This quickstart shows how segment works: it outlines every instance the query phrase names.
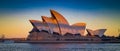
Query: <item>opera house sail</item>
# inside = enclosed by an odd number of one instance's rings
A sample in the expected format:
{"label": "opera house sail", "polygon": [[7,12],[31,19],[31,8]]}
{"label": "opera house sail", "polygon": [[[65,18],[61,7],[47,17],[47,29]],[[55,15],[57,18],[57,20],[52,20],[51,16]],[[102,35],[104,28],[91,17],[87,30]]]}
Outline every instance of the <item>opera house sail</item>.
{"label": "opera house sail", "polygon": [[96,36],[102,37],[103,36],[105,31],[107,30],[105,29],[100,29],[96,30],[86,29],[89,35],[90,34],[92,36],[98,35]]}
{"label": "opera house sail", "polygon": [[[29,20],[33,27],[33,29],[28,33],[30,33],[27,38],[29,40],[48,40],[46,41],[51,40],[66,40],[70,39],[83,38],[81,37],[85,36],[86,24],[87,23],[76,23],[72,25],[69,25],[69,24],[65,18],[64,16],[63,16],[59,13],[53,10],[50,10],[51,16],[52,17],[42,16],[41,15],[42,21],[36,20]],[[105,31],[107,29],[102,29],[94,31],[93,31],[89,29],[87,29],[87,32],[91,35],[99,35],[101,37]]]}

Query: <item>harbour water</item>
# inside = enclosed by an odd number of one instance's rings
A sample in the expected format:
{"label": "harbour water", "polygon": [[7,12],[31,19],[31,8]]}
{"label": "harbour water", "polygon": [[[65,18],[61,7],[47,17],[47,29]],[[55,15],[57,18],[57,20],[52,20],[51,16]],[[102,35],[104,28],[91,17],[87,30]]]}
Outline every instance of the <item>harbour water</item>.
{"label": "harbour water", "polygon": [[61,44],[36,44],[22,43],[0,43],[0,51],[120,51],[120,43],[106,43],[102,44],[102,43],[97,44],[99,43],[94,44],[92,43],[93,44],[81,43],[77,43],[79,44],[75,43]]}

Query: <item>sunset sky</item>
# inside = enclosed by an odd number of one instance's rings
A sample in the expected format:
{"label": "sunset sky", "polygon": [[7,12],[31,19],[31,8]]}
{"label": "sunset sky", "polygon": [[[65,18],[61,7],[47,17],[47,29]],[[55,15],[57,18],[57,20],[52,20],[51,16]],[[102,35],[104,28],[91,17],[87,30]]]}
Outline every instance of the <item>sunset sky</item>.
{"label": "sunset sky", "polygon": [[68,21],[70,25],[71,25],[78,22],[85,22],[87,24],[87,28],[90,29],[94,29],[92,30],[105,28],[108,30],[105,33],[105,35],[114,36],[118,36],[118,29],[120,29],[120,1],[118,0],[0,0],[0,34],[5,34],[5,37],[8,38],[20,38],[27,37],[27,36],[33,27],[32,26],[29,21],[31,19],[38,20],[42,20],[41,17],[42,16],[49,16],[49,17],[51,16],[49,10],[51,9],[55,10],[63,15]]}

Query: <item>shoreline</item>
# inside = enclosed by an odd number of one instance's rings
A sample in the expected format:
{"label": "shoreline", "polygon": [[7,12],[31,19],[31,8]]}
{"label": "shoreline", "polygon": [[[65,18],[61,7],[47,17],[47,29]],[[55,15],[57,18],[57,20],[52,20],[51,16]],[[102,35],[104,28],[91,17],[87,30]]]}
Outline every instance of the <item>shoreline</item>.
{"label": "shoreline", "polygon": [[13,43],[27,43],[40,44],[57,44],[60,43],[58,44],[63,43],[120,43],[120,41],[17,41]]}

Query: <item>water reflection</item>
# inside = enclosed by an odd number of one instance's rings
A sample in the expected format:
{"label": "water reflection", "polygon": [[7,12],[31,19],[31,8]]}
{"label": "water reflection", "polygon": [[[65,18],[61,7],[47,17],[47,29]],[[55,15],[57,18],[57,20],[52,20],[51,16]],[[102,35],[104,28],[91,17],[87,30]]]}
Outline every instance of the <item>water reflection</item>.
{"label": "water reflection", "polygon": [[0,51],[119,51],[120,50],[119,46],[120,48],[120,44],[107,44],[109,43],[105,44],[36,44],[22,43],[18,43],[8,44],[0,43]]}

